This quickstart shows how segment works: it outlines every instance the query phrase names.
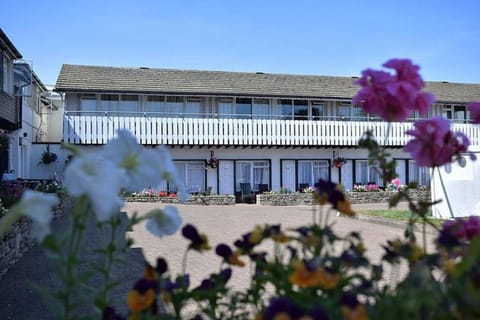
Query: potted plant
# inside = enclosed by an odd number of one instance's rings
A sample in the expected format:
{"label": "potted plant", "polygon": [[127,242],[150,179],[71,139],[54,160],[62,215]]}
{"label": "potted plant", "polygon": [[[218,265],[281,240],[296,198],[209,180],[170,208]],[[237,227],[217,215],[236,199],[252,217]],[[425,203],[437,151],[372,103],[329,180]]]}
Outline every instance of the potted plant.
{"label": "potted plant", "polygon": [[211,151],[211,155],[209,159],[206,160],[206,168],[217,168],[219,164],[219,160],[218,159],[214,157],[214,153],[215,152]]}
{"label": "potted plant", "polygon": [[57,159],[58,158],[56,154],[52,152],[50,152],[49,145],[47,145],[46,149],[42,154],[39,164],[49,164],[55,162]]}
{"label": "potted plant", "polygon": [[335,157],[337,158],[333,159],[332,163],[332,167],[341,168],[346,162],[346,160],[342,157]]}

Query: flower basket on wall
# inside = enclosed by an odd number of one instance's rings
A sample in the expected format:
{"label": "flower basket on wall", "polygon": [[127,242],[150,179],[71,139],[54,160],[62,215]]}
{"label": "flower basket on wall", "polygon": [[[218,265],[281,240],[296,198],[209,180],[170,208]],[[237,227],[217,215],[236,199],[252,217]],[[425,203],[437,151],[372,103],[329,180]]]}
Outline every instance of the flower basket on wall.
{"label": "flower basket on wall", "polygon": [[333,159],[332,163],[332,167],[341,168],[346,162],[346,160],[342,157],[338,157],[334,159]]}
{"label": "flower basket on wall", "polygon": [[209,159],[206,160],[206,168],[213,168],[211,169],[217,168],[219,164],[219,160],[218,159],[214,157],[214,153],[215,152],[211,151],[211,155]]}
{"label": "flower basket on wall", "polygon": [[48,145],[46,149],[42,154],[41,159],[39,163],[40,164],[49,164],[55,162],[57,159],[58,158],[56,154],[52,152],[51,153]]}

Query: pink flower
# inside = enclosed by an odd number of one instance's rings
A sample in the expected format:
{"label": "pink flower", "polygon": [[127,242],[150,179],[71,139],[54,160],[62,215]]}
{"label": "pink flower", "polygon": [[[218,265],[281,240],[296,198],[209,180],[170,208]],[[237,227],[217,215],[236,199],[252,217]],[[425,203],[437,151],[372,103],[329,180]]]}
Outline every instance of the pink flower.
{"label": "pink flower", "polygon": [[407,143],[404,148],[404,152],[409,152],[418,165],[430,167],[440,166],[453,161],[455,157],[459,158],[461,153],[466,152],[470,143],[469,139],[462,132],[452,132],[450,129],[450,122],[440,117],[436,117],[431,119],[418,121],[414,123],[415,128],[406,132],[406,133],[415,137]]}
{"label": "pink flower", "polygon": [[401,184],[401,182],[399,178],[396,178],[392,180],[391,183],[395,185],[397,189],[400,188]]}
{"label": "pink flower", "polygon": [[464,223],[465,232],[468,239],[472,239],[473,237],[480,236],[480,217],[472,216]]}
{"label": "pink flower", "polygon": [[422,114],[427,113],[429,107],[434,101],[434,96],[430,93],[419,91],[424,87],[424,82],[418,73],[419,67],[407,59],[391,59],[382,66],[396,70],[395,76],[387,72],[368,69],[363,71],[360,79],[354,82],[362,87],[352,101],[356,105],[361,106],[364,111],[368,113],[377,115],[387,121],[402,121],[409,117],[416,109]]}
{"label": "pink flower", "polygon": [[473,122],[474,123],[479,124],[480,122],[480,102],[471,102],[467,104],[468,109],[470,113],[470,116]]}

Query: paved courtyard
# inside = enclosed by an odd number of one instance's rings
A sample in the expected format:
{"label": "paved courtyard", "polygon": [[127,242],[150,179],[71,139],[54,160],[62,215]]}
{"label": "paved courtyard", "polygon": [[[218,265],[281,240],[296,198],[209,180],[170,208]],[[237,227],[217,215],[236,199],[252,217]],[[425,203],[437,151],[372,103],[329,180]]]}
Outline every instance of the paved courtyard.
{"label": "paved courtyard", "polygon": [[[311,206],[279,207],[238,204],[234,206],[213,206],[177,205],[184,223],[194,224],[202,232],[207,234],[213,247],[220,242],[230,244],[242,234],[252,229],[255,225],[281,223],[283,227],[293,227],[310,223],[312,219]],[[0,281],[0,319],[52,319],[46,307],[28,283],[30,281],[48,286],[56,286],[55,273],[39,247],[35,245]],[[166,256],[169,263],[171,273],[180,272],[183,254],[187,243],[179,233],[172,236],[159,239],[149,234],[142,225],[137,225],[129,235],[135,242],[128,255],[129,265],[118,271],[123,280],[122,285],[114,293],[115,304],[124,308],[124,296],[137,278],[141,277],[143,264],[141,257],[141,251],[152,264],[158,256]],[[379,260],[383,252],[380,245],[389,239],[402,236],[403,230],[398,227],[332,215],[329,221],[334,223],[334,229],[341,235],[353,230],[361,232],[368,250],[368,255],[375,261]],[[196,285],[204,277],[219,270],[220,260],[213,251],[202,255],[193,253],[188,256],[187,272],[191,273],[192,285]],[[235,268],[231,284],[239,289],[248,283],[248,268]],[[156,203],[127,203],[124,210],[129,214],[135,211],[142,214],[153,208],[164,205]],[[386,208],[386,204],[354,205],[357,210],[365,208]],[[391,280],[396,281],[403,270],[394,270],[390,274]],[[95,237],[88,237],[87,246],[96,241]],[[62,218],[55,226],[58,230],[64,223]]]}

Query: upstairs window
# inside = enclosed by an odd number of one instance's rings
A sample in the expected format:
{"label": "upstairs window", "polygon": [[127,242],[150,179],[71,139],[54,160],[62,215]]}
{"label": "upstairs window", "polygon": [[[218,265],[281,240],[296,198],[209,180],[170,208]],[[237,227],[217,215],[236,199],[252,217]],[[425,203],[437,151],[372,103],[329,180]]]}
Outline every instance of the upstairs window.
{"label": "upstairs window", "polygon": [[293,110],[294,116],[294,120],[307,120],[308,118],[308,102],[305,100],[294,100]]}
{"label": "upstairs window", "polygon": [[288,99],[278,99],[274,111],[275,111],[276,119],[287,120],[291,120],[292,118],[292,100]]}
{"label": "upstairs window", "polygon": [[97,103],[96,96],[95,94],[82,94],[80,98],[80,111],[87,112],[93,112],[98,111],[96,103]]}
{"label": "upstairs window", "polygon": [[110,94],[102,94],[101,96],[100,103],[100,107],[101,111],[105,111],[116,112],[118,111],[119,97],[118,95]]}
{"label": "upstairs window", "polygon": [[311,114],[312,120],[322,120],[325,114],[324,113],[324,102],[322,101],[312,101],[311,104]]}
{"label": "upstairs window", "polygon": [[125,112],[132,113],[139,112],[139,99],[138,95],[125,95],[125,94],[120,96],[119,105],[119,111],[121,112]]}
{"label": "upstairs window", "polygon": [[146,103],[145,101],[144,111],[152,114],[155,115],[163,114],[165,111],[165,96],[158,96],[150,95],[152,96],[147,96]]}
{"label": "upstairs window", "polygon": [[222,98],[218,98],[218,117],[223,119],[228,118],[233,118],[233,98],[225,97],[220,97]]}
{"label": "upstairs window", "polygon": [[238,98],[237,97],[235,106],[236,114],[237,118],[243,119],[247,119],[251,118],[252,108],[252,99],[250,98]]}
{"label": "upstairs window", "polygon": [[185,106],[185,110],[184,112],[186,117],[191,117],[196,118],[203,117],[202,110],[202,98],[200,97],[187,97]]}
{"label": "upstairs window", "polygon": [[454,122],[460,122],[465,123],[469,121],[469,113],[464,105],[444,105],[443,110],[443,117],[447,119],[451,120]]}
{"label": "upstairs window", "polygon": [[254,101],[252,108],[252,117],[255,119],[269,119],[270,117],[270,103],[269,99],[259,98],[255,98]]}
{"label": "upstairs window", "polygon": [[351,105],[343,102],[342,102],[337,106],[336,111],[336,120],[350,120],[351,114]]}
{"label": "upstairs window", "polygon": [[184,98],[185,97],[177,96],[167,96],[166,101],[166,107],[165,111],[167,116],[176,117],[183,114]]}

